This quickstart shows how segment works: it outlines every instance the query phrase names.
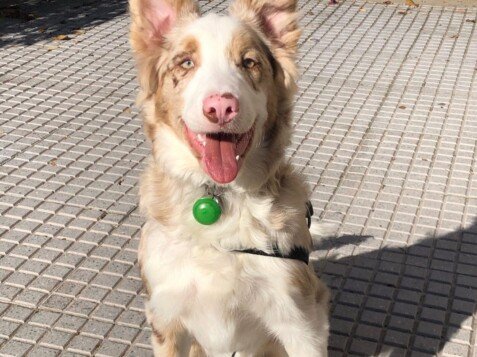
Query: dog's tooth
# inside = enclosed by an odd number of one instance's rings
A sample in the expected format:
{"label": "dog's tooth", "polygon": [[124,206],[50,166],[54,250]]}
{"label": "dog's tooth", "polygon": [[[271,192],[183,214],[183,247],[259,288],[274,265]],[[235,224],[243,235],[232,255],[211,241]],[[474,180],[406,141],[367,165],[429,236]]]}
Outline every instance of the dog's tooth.
{"label": "dog's tooth", "polygon": [[206,144],[206,140],[204,135],[202,134],[198,134],[197,137],[199,141],[202,145],[205,145]]}
{"label": "dog's tooth", "polygon": [[237,155],[235,159],[236,159],[237,162],[240,158],[240,155]]}

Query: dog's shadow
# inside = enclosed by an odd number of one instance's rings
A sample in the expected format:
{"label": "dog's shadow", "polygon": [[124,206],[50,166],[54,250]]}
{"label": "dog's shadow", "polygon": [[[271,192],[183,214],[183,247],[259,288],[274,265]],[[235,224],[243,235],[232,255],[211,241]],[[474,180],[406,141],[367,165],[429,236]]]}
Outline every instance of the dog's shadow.
{"label": "dog's shadow", "polygon": [[347,245],[351,249],[374,237],[368,236],[344,236],[324,240],[314,247],[318,254],[329,252],[326,258],[319,258],[314,263],[318,274],[328,285],[332,291],[330,338],[329,351],[331,356],[352,355],[364,355],[406,356],[412,352],[432,356],[443,350],[447,342],[452,341],[453,354],[467,355],[471,339],[472,323],[477,301],[477,220],[471,227],[439,236],[426,238],[412,245],[397,247],[385,247],[343,257],[331,256],[333,250]]}

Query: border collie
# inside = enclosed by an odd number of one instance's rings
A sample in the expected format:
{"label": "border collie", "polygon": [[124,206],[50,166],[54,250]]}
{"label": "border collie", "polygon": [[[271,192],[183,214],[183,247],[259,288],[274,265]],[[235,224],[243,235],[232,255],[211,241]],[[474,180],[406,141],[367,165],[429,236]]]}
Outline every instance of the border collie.
{"label": "border collie", "polygon": [[151,144],[152,154],[140,184],[140,206],[146,217],[138,252],[141,274],[147,294],[146,314],[152,329],[152,343],[155,356],[279,356],[304,357],[327,356],[329,291],[317,277],[308,261],[312,240],[306,222],[308,191],[302,177],[295,172],[283,155],[291,134],[291,116],[297,76],[295,58],[300,31],[297,23],[296,0],[234,0],[227,15],[207,14],[202,17],[194,0],[130,0],[131,26],[131,43],[137,64],[140,87],[139,101],[143,111],[145,133]]}

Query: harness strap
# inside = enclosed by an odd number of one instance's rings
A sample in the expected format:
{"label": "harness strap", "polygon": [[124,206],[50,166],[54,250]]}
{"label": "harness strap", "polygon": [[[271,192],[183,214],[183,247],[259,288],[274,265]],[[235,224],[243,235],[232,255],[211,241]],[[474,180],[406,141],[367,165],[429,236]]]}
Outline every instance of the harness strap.
{"label": "harness strap", "polygon": [[[231,252],[244,253],[270,257],[287,259],[298,260],[307,264],[309,263],[309,251],[302,247],[295,246],[290,252],[290,253],[285,255],[281,253],[277,246],[273,246],[273,254],[267,253],[258,249],[254,248],[239,250],[234,250]],[[312,205],[310,201],[306,201],[306,216],[308,227],[309,229],[311,225],[311,218],[314,214]]]}
{"label": "harness strap", "polygon": [[312,205],[311,201],[307,201],[306,204],[306,215],[308,228],[312,227],[311,226],[311,218],[314,214],[313,206]]}
{"label": "harness strap", "polygon": [[278,248],[274,247],[274,253],[267,253],[263,251],[254,248],[241,250],[234,250],[231,252],[244,253],[269,257],[287,259],[298,260],[306,264],[310,263],[309,262],[309,252],[305,248],[296,246],[290,251],[290,253],[285,255],[280,252]]}

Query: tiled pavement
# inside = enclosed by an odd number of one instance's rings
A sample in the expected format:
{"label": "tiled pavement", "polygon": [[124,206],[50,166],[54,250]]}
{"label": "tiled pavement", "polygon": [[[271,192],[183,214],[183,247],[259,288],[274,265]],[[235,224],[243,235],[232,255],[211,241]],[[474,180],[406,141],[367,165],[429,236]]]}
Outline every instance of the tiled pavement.
{"label": "tiled pavement", "polygon": [[[300,4],[304,29],[299,56],[302,76],[295,114],[296,129],[289,155],[311,184],[316,216],[341,225],[338,237],[321,242],[313,255],[317,271],[333,289],[330,355],[428,356],[432,355],[477,356],[477,163],[477,50],[476,9],[426,7],[415,9],[348,1],[338,6],[327,6],[327,1],[303,0]],[[49,1],[34,7],[29,1],[10,14],[0,9],[0,109],[0,356],[97,355],[151,355],[148,338],[150,332],[143,315],[143,297],[136,261],[138,234],[142,221],[137,209],[137,179],[148,151],[134,103],[137,84],[127,41],[128,21],[123,1]],[[203,10],[224,10],[226,3],[216,0],[202,2]],[[54,40],[57,35],[68,35],[69,40]]]}

